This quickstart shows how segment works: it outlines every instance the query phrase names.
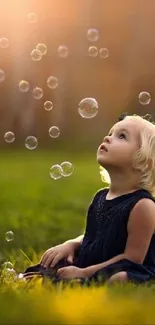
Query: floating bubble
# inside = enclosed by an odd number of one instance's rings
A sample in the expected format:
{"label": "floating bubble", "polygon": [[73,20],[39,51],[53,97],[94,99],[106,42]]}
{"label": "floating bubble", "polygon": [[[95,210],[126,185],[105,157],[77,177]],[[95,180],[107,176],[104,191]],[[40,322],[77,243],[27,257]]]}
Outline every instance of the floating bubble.
{"label": "floating bubble", "polygon": [[93,98],[84,98],[84,99],[80,101],[78,111],[80,115],[84,118],[92,118],[96,116],[98,112],[98,105],[97,101]]}
{"label": "floating bubble", "polygon": [[32,150],[36,149],[38,145],[38,141],[36,137],[34,136],[28,136],[25,140],[25,147],[30,150]]}
{"label": "floating bubble", "polygon": [[148,92],[145,91],[141,92],[140,91],[139,98],[138,96],[140,104],[144,105],[148,105],[151,101],[151,96]]}
{"label": "floating bubble", "polygon": [[22,92],[28,92],[29,90],[29,82],[25,80],[22,80],[20,81],[18,87],[19,85],[19,90]]}
{"label": "floating bubble", "polygon": [[47,80],[47,84],[49,88],[54,89],[58,87],[58,79],[56,77],[52,76],[50,76]]}
{"label": "floating bubble", "polygon": [[46,55],[47,51],[47,46],[43,43],[38,43],[36,47],[37,50],[41,52],[41,55]]}
{"label": "floating bubble", "polygon": [[46,101],[44,104],[44,109],[48,111],[52,110],[53,108],[53,103],[50,101]]}
{"label": "floating bubble", "polygon": [[57,52],[59,56],[59,57],[64,58],[68,57],[69,52],[68,47],[64,45],[60,45],[58,48]]}
{"label": "floating bubble", "polygon": [[60,129],[56,126],[52,126],[51,128],[50,126],[49,132],[49,136],[53,138],[57,138],[60,134]]}
{"label": "floating bubble", "polygon": [[4,81],[5,79],[5,73],[1,68],[0,70],[0,83]]}
{"label": "floating bubble", "polygon": [[7,268],[12,269],[13,268],[13,264],[11,262],[7,261],[3,264],[3,268]]}
{"label": "floating bubble", "polygon": [[62,175],[65,177],[67,177],[71,175],[73,173],[74,169],[73,165],[69,162],[67,161],[65,161],[61,163],[60,166],[61,166],[63,171],[62,170]]}
{"label": "floating bubble", "polygon": [[58,164],[51,166],[50,171],[50,177],[54,179],[55,180],[60,179],[62,176],[63,171],[61,166]]}
{"label": "floating bubble", "polygon": [[2,277],[6,279],[8,283],[9,282],[15,282],[17,280],[17,276],[16,271],[12,268],[4,268],[2,271]]}
{"label": "floating bubble", "polygon": [[9,47],[9,40],[7,38],[3,37],[1,37],[0,40],[0,48],[4,48],[2,49]]}
{"label": "floating bubble", "polygon": [[94,57],[96,57],[98,54],[98,48],[94,46],[90,46],[88,49],[88,52],[89,56]]}
{"label": "floating bubble", "polygon": [[35,13],[32,12],[28,14],[28,19],[29,23],[36,23],[38,19],[38,15]]}
{"label": "floating bubble", "polygon": [[109,52],[107,48],[100,48],[99,53],[99,55],[100,57],[105,59],[106,58],[109,56]]}
{"label": "floating bubble", "polygon": [[37,49],[33,49],[31,53],[31,57],[33,61],[37,61],[37,62],[41,60],[42,56],[42,55],[41,51]]}
{"label": "floating bubble", "polygon": [[87,37],[89,41],[96,42],[99,38],[99,31],[98,30],[94,28],[89,28],[91,29],[88,29],[87,33]]}
{"label": "floating bubble", "polygon": [[7,233],[6,231],[5,238],[8,242],[13,240],[14,238],[14,233],[12,231],[8,231]]}
{"label": "floating bubble", "polygon": [[35,99],[39,100],[40,99],[43,97],[43,92],[42,88],[38,87],[35,87],[32,92],[32,94],[34,98]]}
{"label": "floating bubble", "polygon": [[4,139],[7,143],[11,143],[14,142],[15,138],[15,134],[13,132],[9,131],[4,134]]}

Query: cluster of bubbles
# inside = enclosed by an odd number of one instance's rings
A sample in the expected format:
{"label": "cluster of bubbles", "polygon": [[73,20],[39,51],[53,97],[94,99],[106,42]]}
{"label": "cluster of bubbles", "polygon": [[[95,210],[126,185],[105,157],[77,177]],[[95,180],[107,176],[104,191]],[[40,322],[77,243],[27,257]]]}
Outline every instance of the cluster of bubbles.
{"label": "cluster of bubbles", "polygon": [[33,49],[31,53],[31,57],[33,61],[37,61],[36,62],[41,60],[43,56],[45,56],[47,52],[47,46],[43,43],[38,43],[35,49]]}
{"label": "cluster of bubbles", "polygon": [[[7,261],[3,263],[2,268],[2,277],[8,282],[13,282],[17,280],[18,276],[16,272],[13,267],[13,264],[9,261]],[[7,231],[5,235],[5,238],[7,242],[9,242],[13,240],[14,239],[14,235],[13,231]]]}
{"label": "cluster of bubbles", "polygon": [[6,261],[2,266],[2,277],[5,278],[6,281],[9,282],[14,282],[16,281],[18,277],[16,272],[13,267],[13,265],[10,261]]}
{"label": "cluster of bubbles", "polygon": [[[25,143],[25,147],[30,150],[36,149],[38,145],[38,141],[36,137],[34,136],[28,136],[27,138],[26,136]],[[4,134],[4,138],[5,142],[9,143],[13,143],[15,140],[15,134],[11,131],[9,131]]]}
{"label": "cluster of bubbles", "polygon": [[[33,150],[37,148],[38,146],[38,139],[34,136],[27,136],[25,140],[25,147],[30,150]],[[60,129],[56,126],[51,126],[49,129],[49,136],[52,138],[58,138],[60,134]],[[13,143],[15,140],[15,134],[11,131],[9,131],[4,134],[4,138],[5,142],[9,143]]]}
{"label": "cluster of bubbles", "polygon": [[[88,55],[91,57],[97,57],[99,53],[100,58],[104,59],[108,58],[109,54],[109,50],[108,49],[103,47],[103,48],[98,49],[98,47],[93,45],[94,46],[89,46],[88,51]],[[99,39],[99,32],[98,30],[94,28],[89,28],[91,29],[88,29],[87,33],[87,37],[90,42],[97,42]]]}
{"label": "cluster of bubbles", "polygon": [[74,170],[74,168],[71,162],[67,161],[62,162],[59,166],[59,164],[52,165],[50,169],[50,177],[54,179],[54,180],[58,180],[59,179],[63,176],[63,177],[67,177],[71,176]]}

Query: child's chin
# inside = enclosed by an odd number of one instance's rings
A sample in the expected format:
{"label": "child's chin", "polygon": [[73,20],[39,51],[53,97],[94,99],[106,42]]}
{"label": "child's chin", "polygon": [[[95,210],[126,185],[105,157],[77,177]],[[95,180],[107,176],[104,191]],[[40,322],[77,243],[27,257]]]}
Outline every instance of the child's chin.
{"label": "child's chin", "polygon": [[102,155],[102,158],[101,155],[98,155],[97,157],[97,161],[100,166],[103,167],[104,167],[104,164],[105,160]]}

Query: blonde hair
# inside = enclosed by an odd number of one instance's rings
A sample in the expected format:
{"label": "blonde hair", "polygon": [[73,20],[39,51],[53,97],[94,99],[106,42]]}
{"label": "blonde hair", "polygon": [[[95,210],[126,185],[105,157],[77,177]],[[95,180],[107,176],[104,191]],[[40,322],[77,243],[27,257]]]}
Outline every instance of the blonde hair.
{"label": "blonde hair", "polygon": [[[131,116],[126,116],[125,119],[128,119],[139,122],[139,123],[143,123],[143,128],[140,132],[140,149],[137,150],[135,154],[132,158],[132,165],[136,170],[140,170],[141,171],[141,175],[140,180],[138,186],[140,188],[148,190],[151,194],[153,196],[155,196],[155,124],[144,118],[146,117],[143,117],[139,116],[135,114]],[[110,184],[110,177],[108,173],[104,168],[100,166],[100,170],[101,178],[104,183]],[[151,161],[151,167],[149,164]]]}

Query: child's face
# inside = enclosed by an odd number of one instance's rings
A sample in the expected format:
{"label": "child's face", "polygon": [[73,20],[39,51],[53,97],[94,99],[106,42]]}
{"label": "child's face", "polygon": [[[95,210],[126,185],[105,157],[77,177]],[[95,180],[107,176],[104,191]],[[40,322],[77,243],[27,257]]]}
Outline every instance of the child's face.
{"label": "child's face", "polygon": [[103,142],[99,147],[97,151],[97,160],[100,165],[108,170],[108,166],[113,166],[121,168],[128,167],[126,168],[132,167],[132,157],[135,152],[140,148],[140,132],[142,129],[143,125],[136,121],[124,119],[124,120],[117,123],[110,130],[108,135],[104,138]]}

